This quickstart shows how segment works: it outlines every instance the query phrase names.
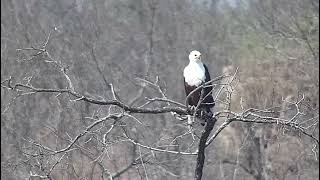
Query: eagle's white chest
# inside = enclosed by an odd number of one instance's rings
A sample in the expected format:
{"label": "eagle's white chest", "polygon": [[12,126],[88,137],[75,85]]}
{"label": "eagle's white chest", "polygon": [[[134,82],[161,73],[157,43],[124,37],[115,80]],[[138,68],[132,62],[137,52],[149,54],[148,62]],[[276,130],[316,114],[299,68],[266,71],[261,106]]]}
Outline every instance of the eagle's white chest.
{"label": "eagle's white chest", "polygon": [[205,81],[205,69],[202,63],[196,63],[191,61],[185,68],[183,73],[185,80],[186,83],[191,86],[198,86]]}

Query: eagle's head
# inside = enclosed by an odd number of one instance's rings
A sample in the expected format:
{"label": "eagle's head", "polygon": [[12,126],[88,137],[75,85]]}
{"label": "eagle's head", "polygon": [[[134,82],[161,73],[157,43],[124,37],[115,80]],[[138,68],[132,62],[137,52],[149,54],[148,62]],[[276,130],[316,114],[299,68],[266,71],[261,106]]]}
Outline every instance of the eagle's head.
{"label": "eagle's head", "polygon": [[189,59],[190,61],[199,62],[201,61],[201,53],[198,51],[194,50],[192,51],[191,51],[189,55]]}

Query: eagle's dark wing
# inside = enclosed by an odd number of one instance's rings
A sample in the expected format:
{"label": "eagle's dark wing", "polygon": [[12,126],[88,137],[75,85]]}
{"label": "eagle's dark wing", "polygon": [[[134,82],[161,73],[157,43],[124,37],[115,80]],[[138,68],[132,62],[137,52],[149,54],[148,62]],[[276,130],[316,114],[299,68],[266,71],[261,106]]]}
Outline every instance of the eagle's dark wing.
{"label": "eagle's dark wing", "polygon": [[[200,98],[200,90],[196,90],[198,91],[193,92],[189,97],[187,102],[189,106],[190,105],[193,106],[197,106],[198,102]],[[195,86],[191,86],[185,81],[185,77],[184,79],[184,85],[186,94],[186,98],[194,89],[198,88]]]}
{"label": "eagle's dark wing", "polygon": [[193,90],[191,85],[190,87],[185,80],[185,78],[183,78],[184,82],[184,84],[186,96],[188,96],[191,91]]}
{"label": "eagle's dark wing", "polygon": [[[212,95],[212,91],[213,87],[209,85],[213,85],[211,84],[213,83],[209,83],[208,85],[205,85],[210,87],[205,87],[204,89],[204,93],[203,97],[206,97],[203,102],[204,103],[210,108],[214,107],[215,103],[214,105],[214,100]],[[207,67],[204,63],[203,65],[205,69],[205,82],[207,82],[211,80],[211,78]]]}

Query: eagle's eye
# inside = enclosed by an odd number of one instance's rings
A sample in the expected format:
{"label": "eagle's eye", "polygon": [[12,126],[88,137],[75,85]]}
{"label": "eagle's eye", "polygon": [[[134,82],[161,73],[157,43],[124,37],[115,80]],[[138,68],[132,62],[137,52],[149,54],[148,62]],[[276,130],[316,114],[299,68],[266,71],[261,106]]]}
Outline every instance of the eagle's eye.
{"label": "eagle's eye", "polygon": [[195,56],[197,56],[196,53]]}

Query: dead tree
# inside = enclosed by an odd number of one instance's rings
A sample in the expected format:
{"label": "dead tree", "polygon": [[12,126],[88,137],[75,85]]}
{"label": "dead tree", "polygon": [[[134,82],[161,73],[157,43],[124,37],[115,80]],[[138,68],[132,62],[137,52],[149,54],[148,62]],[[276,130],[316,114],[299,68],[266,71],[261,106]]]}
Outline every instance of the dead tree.
{"label": "dead tree", "polygon": [[[207,122],[199,138],[194,132],[193,122],[187,122],[188,116],[194,117],[194,113],[188,110],[186,105],[168,98],[162,89],[158,77],[155,82],[144,79],[139,79],[139,81],[157,90],[162,96],[145,99],[145,103],[140,106],[134,106],[123,102],[114,89],[113,85],[109,84],[113,99],[102,99],[93,97],[77,92],[70,77],[68,68],[59,61],[55,60],[50,54],[47,48],[50,38],[51,32],[41,47],[34,47],[17,49],[20,51],[33,52],[33,55],[23,61],[32,61],[35,59],[51,64],[60,71],[68,85],[68,88],[52,88],[38,87],[33,85],[30,77],[25,83],[19,82],[14,82],[14,77],[9,77],[1,81],[1,88],[17,94],[12,100],[30,95],[47,93],[59,96],[66,93],[69,97],[69,101],[77,103],[86,103],[109,108],[109,113],[101,117],[94,115],[89,118],[93,121],[74,137],[58,137],[63,141],[67,142],[66,146],[55,149],[33,139],[25,137],[31,148],[28,150],[21,149],[22,153],[27,157],[27,160],[20,163],[28,163],[37,168],[36,172],[30,171],[30,177],[36,177],[44,179],[51,179],[53,172],[59,163],[65,159],[70,152],[78,150],[94,161],[100,169],[102,178],[114,179],[120,176],[134,166],[140,165],[144,170],[144,176],[148,179],[148,174],[146,168],[146,164],[150,163],[149,158],[154,156],[154,152],[190,156],[197,156],[194,179],[198,180],[202,179],[203,169],[205,165],[205,151],[220,133],[233,122],[265,124],[273,124],[292,129],[310,138],[318,149],[319,141],[315,134],[309,130],[318,123],[317,119],[303,119],[298,121],[296,118],[302,114],[299,110],[300,105],[304,98],[302,97],[295,102],[290,102],[297,110],[296,115],[290,119],[285,119],[274,114],[280,114],[276,108],[261,109],[251,108],[245,109],[241,112],[233,112],[230,108],[234,82],[236,78],[238,69],[233,75],[222,75],[207,83],[215,82],[213,84],[215,91],[215,99],[218,103],[223,98],[224,106],[226,107],[215,112],[212,116],[206,117]],[[164,147],[156,144],[144,144],[140,142],[138,138],[133,137],[121,124],[125,122],[125,118],[131,118],[140,123],[134,114],[164,114],[169,112],[178,121],[186,122],[184,127],[188,127],[189,131],[180,136],[190,136],[198,145],[196,151],[191,151],[189,147],[185,151],[175,150],[168,145]],[[130,163],[118,172],[111,172],[99,159],[107,154],[111,144],[116,142],[128,142],[134,145],[137,152],[137,157],[132,159]],[[102,146],[102,153],[96,157],[84,147],[84,143],[80,143],[88,134],[93,134],[92,138],[96,138],[97,142]],[[108,139],[110,133],[116,127],[122,132],[112,140]],[[106,128],[100,125],[109,122],[108,129],[101,134],[98,133],[99,128]],[[217,121],[222,122],[211,135],[210,135]],[[151,108],[146,106],[153,103],[162,103],[162,104]],[[11,107],[10,102],[4,109],[2,113],[4,113]],[[117,111],[112,111],[113,106],[117,108]],[[46,167],[44,167],[44,159],[46,162]],[[147,150],[144,153],[141,149]],[[219,82],[224,79],[224,83]],[[203,84],[200,88],[207,84]]]}

